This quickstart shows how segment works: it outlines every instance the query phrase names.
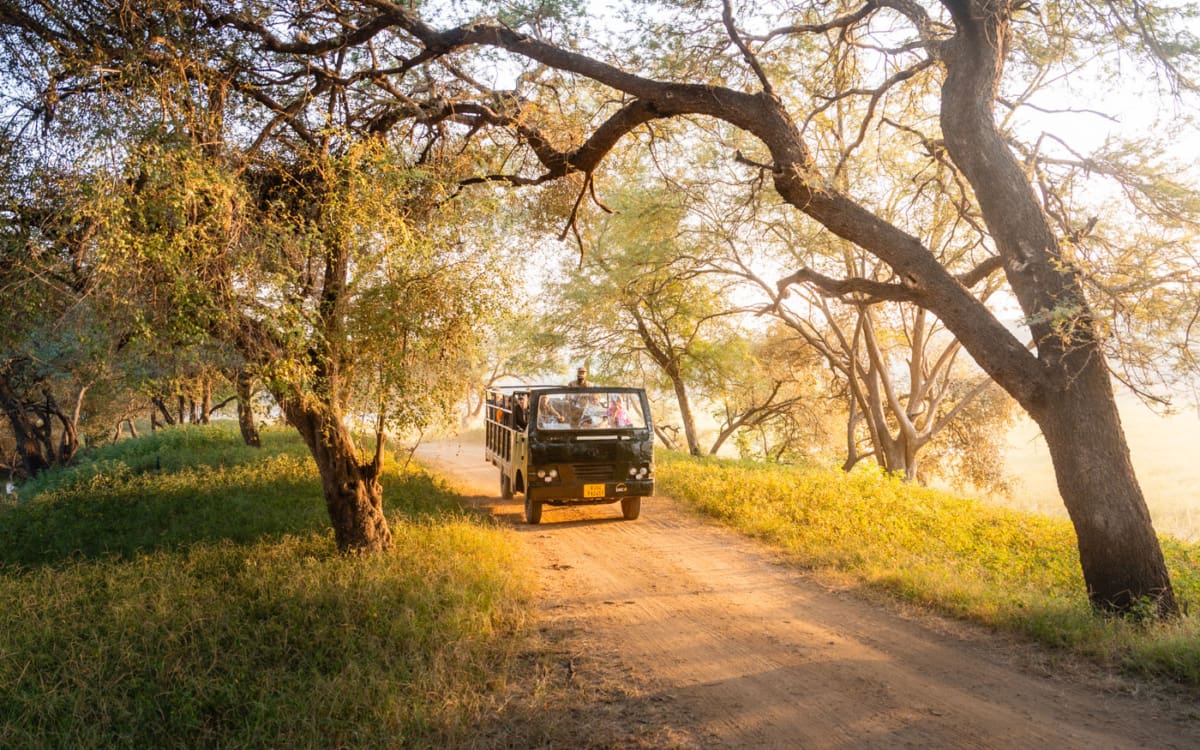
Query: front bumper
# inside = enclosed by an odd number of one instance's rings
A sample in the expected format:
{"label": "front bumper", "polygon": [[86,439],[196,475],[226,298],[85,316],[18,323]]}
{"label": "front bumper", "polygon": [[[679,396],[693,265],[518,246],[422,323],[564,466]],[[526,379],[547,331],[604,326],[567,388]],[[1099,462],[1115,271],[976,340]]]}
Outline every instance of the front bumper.
{"label": "front bumper", "polygon": [[[558,483],[538,484],[536,478],[528,489],[528,497],[532,500],[544,502],[557,501],[574,504],[609,503],[628,497],[641,497],[652,496],[654,492],[654,479],[582,483]],[[603,494],[599,494],[601,486]]]}

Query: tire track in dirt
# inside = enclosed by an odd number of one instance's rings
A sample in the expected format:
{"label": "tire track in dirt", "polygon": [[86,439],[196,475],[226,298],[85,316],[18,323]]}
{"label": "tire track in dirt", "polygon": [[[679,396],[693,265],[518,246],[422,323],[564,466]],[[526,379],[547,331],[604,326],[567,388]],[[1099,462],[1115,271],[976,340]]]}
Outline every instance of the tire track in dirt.
{"label": "tire track in dirt", "polygon": [[448,475],[493,513],[511,522],[542,577],[542,608],[550,622],[585,632],[580,648],[613,650],[646,695],[668,708],[667,719],[690,732],[682,743],[700,747],[759,748],[1111,748],[1200,748],[1200,713],[1183,696],[1158,693],[1130,695],[1135,686],[1076,667],[1067,675],[1051,674],[1044,664],[1070,662],[961,624],[897,610],[819,586],[753,542],[694,516],[666,497],[645,499],[640,521],[622,522],[618,505],[547,509],[540,527],[522,524],[520,502],[498,499],[498,471],[484,462],[482,446],[449,441],[422,448],[418,459]]}

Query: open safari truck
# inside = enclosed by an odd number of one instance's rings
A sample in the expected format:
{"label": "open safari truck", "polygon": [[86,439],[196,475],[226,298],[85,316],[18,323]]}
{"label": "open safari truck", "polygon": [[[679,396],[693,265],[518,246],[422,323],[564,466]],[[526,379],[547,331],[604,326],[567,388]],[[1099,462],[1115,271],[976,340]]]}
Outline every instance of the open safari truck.
{"label": "open safari truck", "polygon": [[653,495],[653,433],[645,391],[638,388],[604,387],[513,386],[486,390],[486,459],[501,470],[500,495],[508,500],[518,493],[524,494],[524,519],[531,524],[540,524],[543,505],[561,506],[620,502],[623,517],[629,521],[639,517],[641,498]]}

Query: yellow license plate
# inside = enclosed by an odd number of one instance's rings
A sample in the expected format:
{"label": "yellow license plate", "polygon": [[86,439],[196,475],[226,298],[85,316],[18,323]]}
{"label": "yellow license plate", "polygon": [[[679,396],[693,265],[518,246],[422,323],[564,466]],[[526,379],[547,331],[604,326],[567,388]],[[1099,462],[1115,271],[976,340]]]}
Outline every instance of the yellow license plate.
{"label": "yellow license plate", "polygon": [[605,484],[585,484],[583,490],[583,494],[585,498],[600,498],[605,496]]}

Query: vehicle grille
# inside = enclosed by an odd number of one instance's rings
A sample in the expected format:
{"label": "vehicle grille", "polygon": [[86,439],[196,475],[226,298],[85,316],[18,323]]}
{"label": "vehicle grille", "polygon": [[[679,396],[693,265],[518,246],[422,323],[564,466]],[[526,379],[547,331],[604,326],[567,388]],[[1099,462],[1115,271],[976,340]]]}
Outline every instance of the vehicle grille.
{"label": "vehicle grille", "polygon": [[587,464],[580,465],[578,464],[572,467],[577,481],[605,481],[613,479],[614,475],[614,466],[610,464],[605,465]]}

